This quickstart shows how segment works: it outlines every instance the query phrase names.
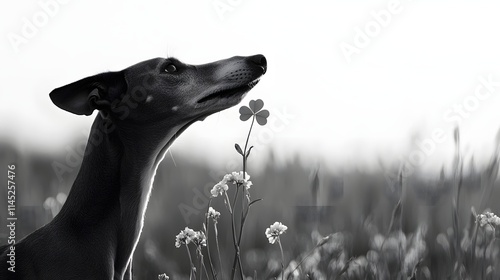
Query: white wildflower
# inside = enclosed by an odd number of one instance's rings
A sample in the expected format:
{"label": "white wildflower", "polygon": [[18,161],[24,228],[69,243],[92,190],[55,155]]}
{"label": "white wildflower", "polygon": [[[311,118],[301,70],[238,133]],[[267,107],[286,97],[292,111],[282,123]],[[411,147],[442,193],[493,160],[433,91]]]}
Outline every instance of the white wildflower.
{"label": "white wildflower", "polygon": [[241,172],[232,172],[232,180],[233,184],[243,184],[250,179],[250,175],[247,175],[249,174],[245,172],[245,176],[243,176],[243,171],[239,171]]}
{"label": "white wildflower", "polygon": [[222,181],[226,183],[231,182],[233,182],[233,175],[231,174],[228,174],[224,175],[224,176]]}
{"label": "white wildflower", "polygon": [[486,211],[482,214],[477,215],[476,219],[476,223],[480,223],[478,224],[482,227],[486,227],[484,226],[489,225],[492,227],[499,227],[500,225],[500,218],[493,213],[488,211]]}
{"label": "white wildflower", "polygon": [[162,275],[161,273],[158,277],[158,280],[169,280],[169,276],[167,276],[164,272]]}
{"label": "white wildflower", "polygon": [[218,183],[212,188],[211,193],[213,197],[218,197],[216,196],[221,195],[228,190],[228,186],[226,182],[224,180]]}
{"label": "white wildflower", "polygon": [[206,246],[206,237],[203,231],[197,231],[192,238],[191,241],[194,244],[198,247]]}
{"label": "white wildflower", "polygon": [[181,245],[186,245],[190,243],[195,235],[196,234],[195,231],[187,227],[185,227],[185,229],[180,232],[176,237],[175,247],[180,248]]}
{"label": "white wildflower", "polygon": [[215,208],[209,207],[208,214],[207,212],[207,217],[212,218],[214,222],[218,222],[217,221],[220,216],[222,214],[214,209]]}
{"label": "white wildflower", "polygon": [[248,180],[244,182],[243,181],[243,185],[247,190],[251,188],[250,187],[254,184],[250,181]]}
{"label": "white wildflower", "polygon": [[250,180],[249,182],[250,175],[247,175],[249,174],[245,172],[245,178],[243,178],[243,171],[239,171],[241,172],[233,172],[229,174],[224,175],[223,179],[212,188],[211,193],[213,197],[218,197],[216,196],[221,195],[228,190],[228,184],[230,183],[243,185],[248,191],[253,184]]}
{"label": "white wildflower", "polygon": [[274,244],[281,234],[285,233],[288,228],[288,227],[284,225],[280,222],[275,222],[275,223],[270,226],[270,227],[266,229],[265,234],[269,241],[269,243]]}

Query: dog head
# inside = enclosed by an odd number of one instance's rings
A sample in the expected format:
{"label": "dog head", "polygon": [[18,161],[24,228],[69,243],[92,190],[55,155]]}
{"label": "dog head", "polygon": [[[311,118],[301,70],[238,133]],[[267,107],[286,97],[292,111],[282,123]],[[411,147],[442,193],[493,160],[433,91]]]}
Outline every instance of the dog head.
{"label": "dog head", "polygon": [[108,72],[85,78],[54,90],[50,93],[50,97],[54,104],[65,110],[78,115],[90,115],[95,110],[99,110],[104,117],[108,118],[117,124],[125,122],[143,125],[153,125],[168,119],[170,124],[175,123],[190,123],[222,110],[229,108],[239,103],[250,89],[257,84],[261,76],[266,72],[267,66],[266,58],[260,55],[245,57],[239,56],[202,65],[192,65],[186,64],[174,58],[157,58],[144,61],[117,72]]}

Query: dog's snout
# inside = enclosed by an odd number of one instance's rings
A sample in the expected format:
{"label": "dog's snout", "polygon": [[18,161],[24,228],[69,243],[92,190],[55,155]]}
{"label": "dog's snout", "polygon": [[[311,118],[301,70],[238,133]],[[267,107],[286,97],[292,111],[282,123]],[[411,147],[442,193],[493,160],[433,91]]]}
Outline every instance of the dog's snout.
{"label": "dog's snout", "polygon": [[250,57],[250,60],[259,65],[260,66],[266,67],[267,66],[267,62],[266,58],[262,55],[258,54],[260,55],[255,55]]}
{"label": "dog's snout", "polygon": [[265,57],[265,56],[258,54],[260,55],[256,55],[252,56],[249,58],[250,60],[251,61],[261,67],[262,67],[263,71],[263,75],[267,70],[267,61]]}

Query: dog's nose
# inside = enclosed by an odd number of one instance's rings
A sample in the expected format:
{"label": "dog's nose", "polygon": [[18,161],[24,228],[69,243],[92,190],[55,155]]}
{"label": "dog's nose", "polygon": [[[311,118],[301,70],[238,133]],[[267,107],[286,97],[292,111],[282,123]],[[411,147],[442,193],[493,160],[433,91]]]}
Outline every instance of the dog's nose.
{"label": "dog's nose", "polygon": [[265,74],[267,70],[267,61],[265,57],[265,56],[258,54],[260,55],[256,55],[249,57],[250,61],[251,61],[259,66],[261,66],[263,70],[263,74]]}

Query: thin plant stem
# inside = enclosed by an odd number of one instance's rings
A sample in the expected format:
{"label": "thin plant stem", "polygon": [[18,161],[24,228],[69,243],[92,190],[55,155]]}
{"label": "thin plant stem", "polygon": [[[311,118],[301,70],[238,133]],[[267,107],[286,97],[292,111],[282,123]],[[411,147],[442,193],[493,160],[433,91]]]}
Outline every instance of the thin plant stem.
{"label": "thin plant stem", "polygon": [[199,273],[197,268],[198,275],[198,279],[201,280],[202,280],[202,264],[203,264],[200,252],[200,248],[198,246],[197,250],[199,263],[198,267],[199,269]]}
{"label": "thin plant stem", "polygon": [[206,237],[207,256],[209,264],[210,264],[210,269],[212,276],[214,280],[217,280],[217,274],[214,268],[213,263],[211,257],[209,241],[209,229],[208,218],[207,220]]}
{"label": "thin plant stem", "polygon": [[[233,243],[235,248],[235,252],[236,256],[239,256],[239,247],[237,243],[236,230],[235,225],[234,214],[234,210],[236,202],[237,197],[239,192],[239,187],[237,184],[237,187],[235,195],[233,202],[233,207],[231,213],[230,212],[231,218],[231,225],[232,231]],[[236,263],[233,263],[233,264],[231,272],[231,279],[234,279],[234,277],[236,269]]]}
{"label": "thin plant stem", "polygon": [[[246,211],[244,214],[242,213],[241,223],[240,226],[240,230],[237,243],[238,247],[241,245],[242,236],[243,232],[243,230],[247,215],[248,215],[249,206],[248,205]],[[233,261],[233,265],[234,267],[237,263],[238,260],[241,264],[241,262],[242,261],[237,259],[241,256],[235,254]],[[242,206],[243,208],[243,205]]]}
{"label": "thin plant stem", "polygon": [[218,233],[217,224],[215,221],[214,226],[215,237],[216,243],[217,251],[219,262],[220,270],[222,274],[223,268],[223,266],[221,258],[220,249],[218,238]]}
{"label": "thin plant stem", "polygon": [[[243,168],[244,172],[246,168],[246,156],[247,150],[250,134],[251,134],[255,119],[255,115],[253,115],[252,121],[246,141],[244,149],[243,158]],[[243,173],[243,177],[245,180],[245,173]]]}
{"label": "thin plant stem", "polygon": [[301,260],[291,272],[288,276],[287,279],[289,279],[291,275],[295,272],[307,258],[309,258],[316,249],[324,244],[325,243],[318,245],[317,245],[310,250],[306,256],[301,259]]}
{"label": "thin plant stem", "polygon": [[206,214],[206,227],[205,231],[206,239],[207,255],[210,266],[211,273],[214,280],[217,280],[217,275],[212,262],[210,249],[209,242],[209,224],[210,220],[208,214],[210,207],[212,199],[210,199],[207,208],[208,206],[205,216]]}
{"label": "thin plant stem", "polygon": [[462,175],[463,167],[462,156],[460,152],[460,136],[458,127],[454,131],[455,149],[454,176],[453,181],[454,186],[456,186],[456,192],[455,196],[452,200],[452,223],[454,235],[454,249],[456,261],[459,265],[454,268],[454,272],[460,273],[460,265],[462,265],[462,256],[460,246],[460,235],[458,213],[460,198],[462,182]]}
{"label": "thin plant stem", "polygon": [[227,206],[230,213],[231,215],[233,211],[232,210],[230,200],[226,191],[224,193],[226,198]]}
{"label": "thin plant stem", "polygon": [[354,257],[351,257],[346,263],[339,273],[338,273],[336,278],[334,279],[337,279],[343,275],[348,270],[350,265],[355,259]]}
{"label": "thin plant stem", "polygon": [[[241,259],[241,255],[239,251],[238,254],[238,263],[240,274],[241,279],[244,280],[245,278],[243,271],[243,269]],[[238,247],[239,249],[239,246]]]}
{"label": "thin plant stem", "polygon": [[281,254],[282,262],[281,261],[282,274],[281,272],[282,276],[282,280],[284,280],[284,257],[282,245],[280,241],[280,239],[278,235],[277,241],[279,245]]}
{"label": "thin plant stem", "polygon": [[[236,240],[235,232],[234,217],[233,213],[232,212],[230,213],[231,217],[231,227],[232,231],[233,243],[235,247],[235,254],[238,254],[238,248]],[[231,278],[229,279],[233,280],[234,278],[236,267],[236,263],[233,263],[233,265],[231,271]]]}
{"label": "thin plant stem", "polygon": [[239,189],[240,185],[238,183],[237,186],[234,198],[233,199],[232,211],[233,213],[236,206],[236,201],[239,193]]}
{"label": "thin plant stem", "polygon": [[[235,268],[236,263],[237,264],[239,268],[240,274],[241,279],[244,280],[243,268],[242,266],[240,248],[240,244],[242,232],[242,229],[243,221],[240,221],[240,230],[237,242],[236,239],[236,235],[234,235],[234,240],[236,249],[235,254],[235,262],[233,262],[233,267]],[[233,206],[235,208],[238,192],[240,188],[243,188],[243,192],[245,191],[244,190],[244,188],[241,184],[237,183],[237,192],[235,197]],[[242,212],[244,207],[242,203]],[[243,193],[242,196],[244,200],[244,193]],[[233,221],[234,219],[234,214],[233,216]],[[234,212],[234,208],[233,209]]]}
{"label": "thin plant stem", "polygon": [[185,244],[187,252],[188,252],[189,259],[191,268],[190,279],[191,280],[192,280],[193,275],[195,272],[195,268],[189,248],[187,244]]}
{"label": "thin plant stem", "polygon": [[[207,278],[207,280],[209,280],[210,279],[208,273],[208,272],[204,263],[204,257],[201,250],[201,246],[200,248],[199,246],[198,251],[200,259],[201,265],[200,269],[204,269],[202,270],[204,271]],[[202,274],[201,272],[200,275]],[[201,275],[200,278],[201,280]]]}
{"label": "thin plant stem", "polygon": [[[242,237],[244,224],[246,219],[246,214],[248,213],[248,209],[245,215],[245,194],[246,190],[244,186],[240,186],[242,187],[241,212],[240,222],[240,226],[237,243],[238,248],[240,248]],[[239,253],[237,254],[236,254],[234,259],[233,262],[233,266],[236,261],[239,263],[241,278],[244,279],[241,262],[241,254]],[[243,170],[243,177],[245,177],[245,167]]]}

